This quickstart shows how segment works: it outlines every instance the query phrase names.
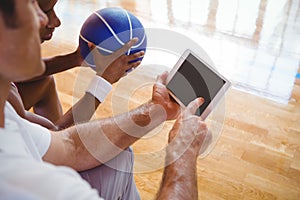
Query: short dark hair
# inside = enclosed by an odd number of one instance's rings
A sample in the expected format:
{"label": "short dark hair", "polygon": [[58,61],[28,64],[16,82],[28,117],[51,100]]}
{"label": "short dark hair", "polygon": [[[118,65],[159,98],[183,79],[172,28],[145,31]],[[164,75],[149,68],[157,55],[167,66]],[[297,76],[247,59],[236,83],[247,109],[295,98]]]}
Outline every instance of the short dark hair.
{"label": "short dark hair", "polygon": [[0,0],[0,13],[3,18],[5,25],[10,28],[16,28],[17,26],[17,17],[15,11],[15,0]]}

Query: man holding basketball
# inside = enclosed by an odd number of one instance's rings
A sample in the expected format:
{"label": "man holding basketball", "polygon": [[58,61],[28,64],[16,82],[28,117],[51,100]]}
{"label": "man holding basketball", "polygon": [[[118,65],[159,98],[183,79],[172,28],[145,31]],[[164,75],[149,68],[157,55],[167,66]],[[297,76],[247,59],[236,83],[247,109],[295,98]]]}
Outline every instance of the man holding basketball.
{"label": "man holding basketball", "polygon": [[[83,60],[79,47],[73,52],[65,55],[56,56],[51,58],[44,59],[46,66],[46,71],[41,75],[29,81],[13,83],[9,100],[20,116],[50,129],[63,129],[75,123],[73,117],[75,114],[81,118],[76,118],[76,123],[89,120],[101,102],[90,93],[86,93],[68,112],[63,115],[61,106],[56,89],[54,77],[52,75],[75,67],[83,65]],[[108,84],[112,84],[118,81],[126,72],[126,70],[137,67],[140,63],[140,61],[132,63],[128,62],[134,60],[144,55],[144,52],[138,52],[129,56],[122,55],[138,41],[134,39],[125,44],[122,49],[110,56],[107,56],[106,60],[111,60],[108,64],[100,69],[98,75],[102,77],[103,81]],[[61,23],[54,10],[54,7],[58,0],[37,0],[42,10],[48,16],[48,24],[40,29],[41,42],[43,42],[51,39],[55,28],[59,27]],[[103,57],[97,51],[93,51],[96,57],[100,57],[100,62]],[[32,107],[35,115],[27,111]],[[90,44],[90,48],[94,48],[94,44]]]}
{"label": "man holding basketball", "polygon": [[[0,59],[0,161],[5,164],[0,166],[1,183],[13,187],[17,190],[31,194],[31,199],[98,199],[97,192],[93,191],[70,167],[79,171],[96,167],[110,160],[121,153],[133,143],[164,121],[178,118],[169,135],[169,145],[167,149],[166,161],[168,165],[165,169],[161,186],[157,199],[172,199],[176,198],[197,199],[196,166],[197,156],[207,131],[205,125],[199,117],[193,115],[198,107],[203,103],[203,99],[195,99],[177,118],[179,107],[169,96],[165,84],[167,74],[158,77],[157,82],[153,88],[152,99],[135,110],[110,118],[84,123],[59,131],[51,131],[41,126],[32,123],[20,117],[6,100],[9,94],[11,83],[31,79],[43,73],[45,67],[40,57],[40,48],[38,34],[38,28],[47,23],[47,18],[39,9],[35,1],[30,0],[0,0],[0,43],[9,48],[1,48]],[[125,186],[125,190],[116,190],[108,186],[113,197],[108,195],[106,198],[135,199],[139,196],[128,196],[128,187],[130,188],[132,179],[129,177]],[[126,183],[126,180],[115,179],[116,183]],[[186,148],[182,151],[183,143]],[[57,167],[51,164],[66,167]],[[28,66],[24,67],[25,62]]]}

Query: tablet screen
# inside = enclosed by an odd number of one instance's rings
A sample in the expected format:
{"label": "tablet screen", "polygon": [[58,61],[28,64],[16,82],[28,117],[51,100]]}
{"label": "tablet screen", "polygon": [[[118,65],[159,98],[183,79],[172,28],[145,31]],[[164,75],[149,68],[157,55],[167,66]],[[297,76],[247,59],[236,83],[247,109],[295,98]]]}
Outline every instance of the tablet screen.
{"label": "tablet screen", "polygon": [[220,90],[226,82],[214,72],[210,69],[202,62],[190,53],[187,57],[183,62],[175,74],[172,78],[167,85],[167,88],[186,106],[193,100],[198,97],[202,97],[205,99],[205,103],[196,111],[196,115],[200,116]]}

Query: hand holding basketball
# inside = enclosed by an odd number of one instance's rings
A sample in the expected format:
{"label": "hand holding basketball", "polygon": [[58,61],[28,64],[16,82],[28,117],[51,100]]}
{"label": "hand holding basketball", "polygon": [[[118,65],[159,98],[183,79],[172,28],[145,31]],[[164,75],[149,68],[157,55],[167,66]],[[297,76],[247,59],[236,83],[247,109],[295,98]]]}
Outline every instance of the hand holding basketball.
{"label": "hand holding basketball", "polygon": [[127,73],[128,70],[138,67],[139,64],[140,66],[141,61],[131,62],[130,61],[139,59],[140,57],[144,56],[144,52],[142,51],[129,55],[125,55],[125,54],[132,46],[134,44],[137,42],[137,38],[134,38],[127,43],[121,48],[115,52],[109,55],[105,56],[100,53],[99,52],[94,44],[91,44],[90,46],[94,61],[96,67],[95,68],[96,74],[101,77],[105,79],[112,84],[116,82]]}
{"label": "hand holding basketball", "polygon": [[[118,50],[121,50],[115,55],[119,55],[118,57],[112,56],[116,58],[120,57],[119,52],[126,55],[130,55],[140,51],[144,51],[145,53],[147,42],[145,32],[143,26],[139,20],[133,15],[125,10],[121,8],[105,8],[95,12],[90,16],[86,20],[82,27],[79,40],[80,52],[83,58],[85,63],[95,70],[96,70],[96,66],[94,60],[94,56],[96,52],[90,54],[90,49],[89,44],[91,43],[95,44],[94,50],[98,51],[103,55],[108,55],[112,54]],[[141,54],[128,58],[133,58],[133,60],[128,59],[130,63],[142,60]],[[138,38],[138,42],[135,44],[128,42],[136,37]],[[115,62],[115,59],[113,61],[111,62]]]}

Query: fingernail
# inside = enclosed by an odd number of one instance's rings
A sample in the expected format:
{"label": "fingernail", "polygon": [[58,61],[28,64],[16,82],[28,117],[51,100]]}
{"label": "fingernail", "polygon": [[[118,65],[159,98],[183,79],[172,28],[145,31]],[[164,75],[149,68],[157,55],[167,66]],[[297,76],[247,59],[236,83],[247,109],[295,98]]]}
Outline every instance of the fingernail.
{"label": "fingernail", "polygon": [[94,48],[95,46],[92,42],[88,42],[88,47],[90,48]]}
{"label": "fingernail", "polygon": [[200,97],[199,99],[201,102],[202,103],[205,101],[204,98]]}

